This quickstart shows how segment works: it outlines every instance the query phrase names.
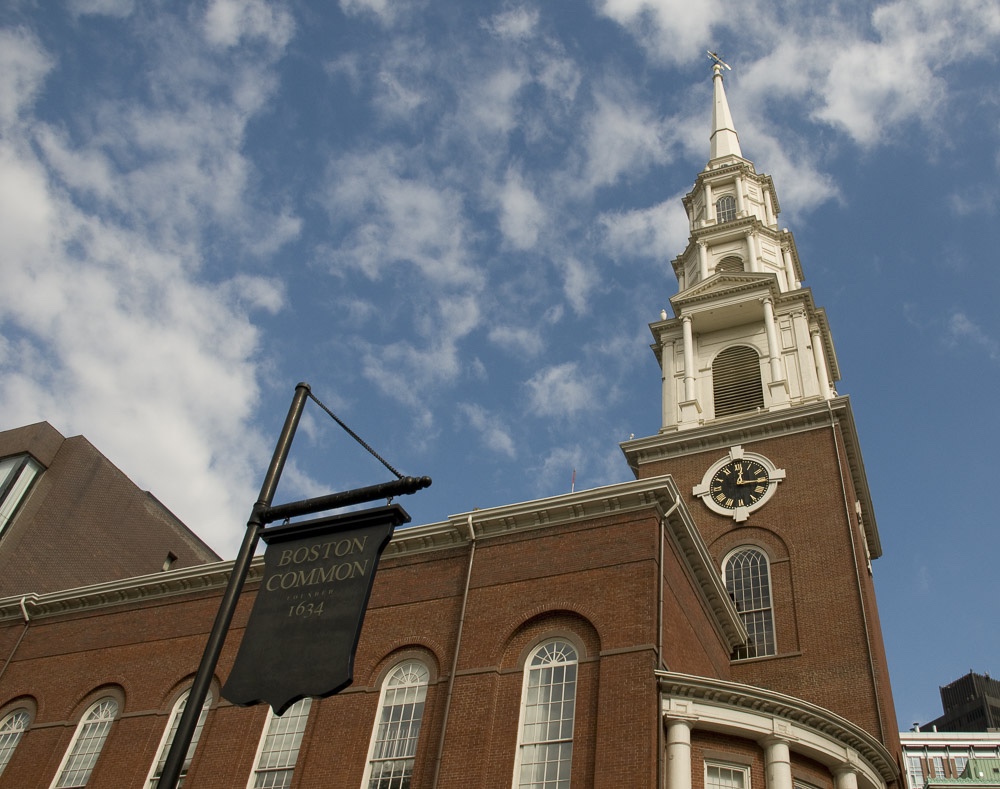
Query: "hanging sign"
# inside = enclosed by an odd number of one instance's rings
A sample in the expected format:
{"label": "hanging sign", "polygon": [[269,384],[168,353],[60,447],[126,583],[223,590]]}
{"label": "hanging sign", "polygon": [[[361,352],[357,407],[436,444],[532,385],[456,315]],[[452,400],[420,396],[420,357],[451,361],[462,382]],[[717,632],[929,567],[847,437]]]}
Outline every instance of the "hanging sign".
{"label": "hanging sign", "polygon": [[260,535],[267,545],[264,557],[264,572],[232,671],[222,689],[222,696],[235,705],[249,705],[265,700],[279,715],[296,701],[306,696],[327,697],[350,685],[353,679],[353,661],[378,562],[397,525],[409,522],[410,517],[398,504],[266,529]]}

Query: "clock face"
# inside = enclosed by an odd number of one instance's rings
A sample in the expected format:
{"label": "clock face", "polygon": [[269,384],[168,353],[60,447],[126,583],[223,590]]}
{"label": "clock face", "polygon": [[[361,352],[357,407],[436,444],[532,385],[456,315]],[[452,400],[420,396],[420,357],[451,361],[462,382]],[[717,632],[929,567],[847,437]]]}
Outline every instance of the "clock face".
{"label": "clock face", "polygon": [[709,495],[718,506],[726,509],[747,508],[759,501],[767,492],[770,481],[767,469],[760,462],[746,458],[731,460],[720,467],[711,478],[709,485]]}

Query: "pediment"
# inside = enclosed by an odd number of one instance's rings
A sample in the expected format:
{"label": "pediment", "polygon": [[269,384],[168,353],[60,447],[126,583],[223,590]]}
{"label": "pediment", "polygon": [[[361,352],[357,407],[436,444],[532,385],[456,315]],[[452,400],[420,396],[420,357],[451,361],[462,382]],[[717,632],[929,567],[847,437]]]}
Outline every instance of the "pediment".
{"label": "pediment", "polygon": [[775,297],[780,295],[776,276],[771,273],[725,272],[716,274],[675,295],[669,300],[675,309],[681,305],[754,292],[766,292]]}

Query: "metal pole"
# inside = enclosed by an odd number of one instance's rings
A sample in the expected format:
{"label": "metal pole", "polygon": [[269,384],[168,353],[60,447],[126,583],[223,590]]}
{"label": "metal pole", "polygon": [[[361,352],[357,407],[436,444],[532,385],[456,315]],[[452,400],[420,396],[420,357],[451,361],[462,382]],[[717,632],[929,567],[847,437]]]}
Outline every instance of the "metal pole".
{"label": "metal pole", "polygon": [[298,383],[292,402],[257,500],[250,516],[242,545],[236,559],[200,664],[158,783],[158,789],[176,789],[181,769],[216,668],[264,523],[263,514],[269,509],[310,389],[307,383]]}

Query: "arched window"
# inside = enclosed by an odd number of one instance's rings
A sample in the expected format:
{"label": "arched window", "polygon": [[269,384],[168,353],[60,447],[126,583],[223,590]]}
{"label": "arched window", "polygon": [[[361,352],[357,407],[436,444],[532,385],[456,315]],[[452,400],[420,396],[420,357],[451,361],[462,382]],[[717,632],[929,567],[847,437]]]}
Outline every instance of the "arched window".
{"label": "arched window", "polygon": [[362,785],[367,789],[404,789],[410,785],[429,679],[429,671],[423,663],[417,660],[408,660],[394,667],[384,681],[381,692],[379,710],[372,736],[365,779]]}
{"label": "arched window", "polygon": [[99,700],[89,708],[79,724],[72,743],[52,785],[53,789],[78,789],[86,786],[109,733],[112,724],[118,713],[118,703],[114,698],[106,697]]}
{"label": "arched window", "polygon": [[[147,784],[148,789],[156,789],[168,754],[175,737],[182,715],[186,706],[190,691],[186,691],[178,699],[173,708],[159,748],[158,756],[150,773]],[[182,786],[195,752],[213,697],[209,692],[203,705],[186,754],[183,761],[177,786]]]}
{"label": "arched window", "polygon": [[713,392],[716,417],[745,412],[764,408],[764,403],[760,367],[760,357],[754,348],[747,346],[734,346],[721,351],[713,360]]}
{"label": "arched window", "polygon": [[27,728],[30,722],[30,712],[26,709],[20,708],[7,715],[0,724],[0,775],[4,771],[16,748],[23,733]]}
{"label": "arched window", "polygon": [[769,573],[768,557],[760,550],[752,547],[743,547],[733,552],[726,560],[724,567],[726,588],[742,618],[749,637],[746,646],[738,647],[733,651],[733,659],[744,659],[776,654]]}
{"label": "arched window", "polygon": [[716,200],[716,215],[718,223],[723,223],[736,219],[736,201],[734,196],[730,195],[725,195]]}
{"label": "arched window", "polygon": [[578,655],[573,645],[564,640],[552,640],[539,645],[529,655],[525,669],[519,730],[519,744],[515,770],[515,785],[520,789],[569,789],[572,751]]}
{"label": "arched window", "polygon": [[294,769],[307,721],[312,699],[307,697],[292,705],[280,716],[274,715],[272,710],[268,709],[268,715],[259,749],[257,764],[248,785],[248,789],[288,789],[291,785]]}

